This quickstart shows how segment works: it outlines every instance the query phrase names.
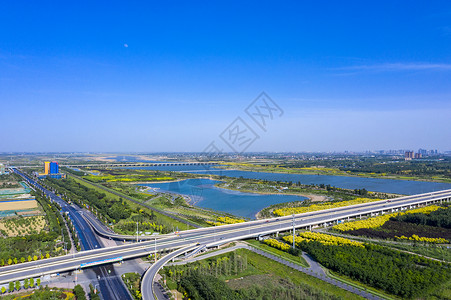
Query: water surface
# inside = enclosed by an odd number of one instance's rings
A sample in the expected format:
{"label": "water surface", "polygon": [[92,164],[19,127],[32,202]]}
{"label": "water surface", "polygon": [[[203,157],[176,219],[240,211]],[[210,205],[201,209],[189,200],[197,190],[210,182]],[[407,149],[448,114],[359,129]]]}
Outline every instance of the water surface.
{"label": "water surface", "polygon": [[219,188],[213,186],[220,181],[206,179],[190,179],[177,182],[173,182],[146,184],[139,184],[141,185],[159,189],[161,191],[167,191],[190,196],[197,203],[194,205],[201,207],[229,213],[235,215],[254,219],[257,212],[270,205],[278,203],[296,201],[300,201],[308,199],[302,196],[286,195],[265,195],[253,193],[246,193]]}

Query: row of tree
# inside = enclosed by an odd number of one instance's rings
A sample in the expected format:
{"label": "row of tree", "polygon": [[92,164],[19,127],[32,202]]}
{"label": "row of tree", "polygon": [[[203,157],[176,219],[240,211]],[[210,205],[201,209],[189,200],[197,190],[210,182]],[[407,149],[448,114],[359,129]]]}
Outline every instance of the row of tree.
{"label": "row of tree", "polygon": [[393,294],[406,298],[422,297],[427,295],[442,284],[451,279],[451,271],[448,265],[443,265],[439,262],[430,260],[417,256],[404,253],[373,244],[365,244],[365,247],[358,247],[343,245],[338,246],[324,245],[318,242],[305,242],[297,243],[302,249],[310,254],[313,258],[326,267],[334,271],[352,278],[358,281],[386,291]]}
{"label": "row of tree", "polygon": [[[38,288],[40,286],[41,282],[40,278],[37,278],[36,280],[36,284],[34,278],[29,278],[31,279],[25,279],[23,282],[23,286],[20,281],[10,282],[8,292],[12,292],[16,290],[19,291],[22,287],[22,285],[24,289],[32,288],[35,287],[35,283]],[[6,288],[4,287],[3,286],[1,290],[2,294],[3,294],[7,292]]]}
{"label": "row of tree", "polygon": [[[99,215],[100,219],[104,218],[110,223],[117,223],[121,220],[131,220],[139,223],[139,230],[150,230],[157,231],[161,233],[169,233],[174,231],[175,227],[168,221],[159,217],[152,211],[148,212],[147,209],[137,207],[134,209],[129,205],[127,201],[122,198],[117,199],[108,197],[105,193],[103,193],[79,183],[72,179],[68,178],[63,180],[51,179],[47,179],[47,183],[53,188],[59,192],[64,199],[72,201],[80,205],[85,205],[95,210]],[[121,224],[117,227],[123,233],[131,234],[136,232],[136,223],[132,225],[127,223]],[[147,223],[154,223],[159,226],[151,226]]]}
{"label": "row of tree", "polygon": [[449,206],[444,209],[440,209],[430,213],[431,214],[423,214],[419,213],[411,214],[407,214],[399,216],[392,218],[393,221],[407,222],[410,223],[422,225],[426,225],[436,227],[451,229],[451,210]]}
{"label": "row of tree", "polygon": [[55,179],[48,179],[49,183],[54,186],[69,199],[79,204],[86,204],[95,208],[108,218],[109,221],[116,223],[122,219],[126,219],[130,216],[132,212],[127,202],[121,199],[119,201],[106,196],[106,194],[90,188],[84,185],[79,183],[72,179],[68,178],[68,179],[59,180]]}

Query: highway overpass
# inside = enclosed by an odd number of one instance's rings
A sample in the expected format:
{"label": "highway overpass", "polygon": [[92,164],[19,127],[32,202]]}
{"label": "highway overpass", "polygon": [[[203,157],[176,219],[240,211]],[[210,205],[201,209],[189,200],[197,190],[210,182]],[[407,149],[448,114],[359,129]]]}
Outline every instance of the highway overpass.
{"label": "highway overpass", "polygon": [[[210,247],[233,241],[267,235],[292,229],[292,216],[282,217],[221,226],[183,231],[178,234],[169,234],[147,241],[100,249],[85,251],[79,253],[3,267],[0,268],[0,284],[32,277],[37,277],[48,274],[73,270],[133,258],[146,256],[152,253],[166,251],[186,247],[194,243],[204,244]],[[451,190],[441,191],[374,202],[295,215],[295,227],[308,229],[318,226],[328,226],[341,221],[366,216],[384,214],[430,204],[447,202],[451,201]]]}

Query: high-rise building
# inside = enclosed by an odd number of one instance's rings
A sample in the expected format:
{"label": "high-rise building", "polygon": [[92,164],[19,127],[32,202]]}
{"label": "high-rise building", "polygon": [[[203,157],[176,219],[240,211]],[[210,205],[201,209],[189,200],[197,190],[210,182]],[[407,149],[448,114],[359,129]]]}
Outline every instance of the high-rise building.
{"label": "high-rise building", "polygon": [[44,162],[44,173],[42,173],[34,172],[35,175],[40,178],[45,178],[47,177],[59,179],[66,178],[66,174],[60,173],[59,172],[59,166],[58,162],[54,162],[56,161],[52,162]]}
{"label": "high-rise building", "polygon": [[420,153],[415,153],[414,158],[417,159],[422,158],[422,154]]}
{"label": "high-rise building", "polygon": [[406,160],[410,160],[414,158],[414,152],[412,151],[406,151],[405,154],[405,158]]}
{"label": "high-rise building", "polygon": [[44,162],[44,174],[46,175],[50,174],[50,162]]}
{"label": "high-rise building", "polygon": [[50,162],[50,173],[48,174],[58,174],[59,172],[59,167],[57,162]]}

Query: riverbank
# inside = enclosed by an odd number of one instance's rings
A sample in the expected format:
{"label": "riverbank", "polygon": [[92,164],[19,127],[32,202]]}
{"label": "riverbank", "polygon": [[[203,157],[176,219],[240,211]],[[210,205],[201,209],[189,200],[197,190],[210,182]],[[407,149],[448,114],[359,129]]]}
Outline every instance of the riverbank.
{"label": "riverbank", "polygon": [[390,174],[371,174],[359,173],[357,174],[341,171],[337,169],[321,168],[311,169],[309,170],[297,168],[282,168],[278,167],[258,166],[251,166],[247,165],[245,166],[222,164],[214,168],[218,169],[255,172],[285,174],[314,175],[320,175],[337,176],[350,177],[365,178],[386,179],[396,180],[413,181],[430,182],[443,183],[451,183],[451,179],[440,177],[435,177],[427,178],[415,176],[405,176]]}

